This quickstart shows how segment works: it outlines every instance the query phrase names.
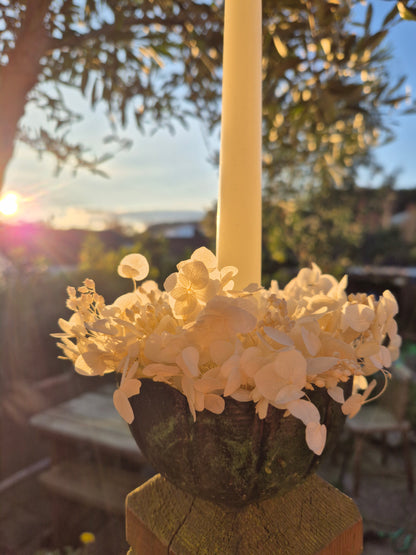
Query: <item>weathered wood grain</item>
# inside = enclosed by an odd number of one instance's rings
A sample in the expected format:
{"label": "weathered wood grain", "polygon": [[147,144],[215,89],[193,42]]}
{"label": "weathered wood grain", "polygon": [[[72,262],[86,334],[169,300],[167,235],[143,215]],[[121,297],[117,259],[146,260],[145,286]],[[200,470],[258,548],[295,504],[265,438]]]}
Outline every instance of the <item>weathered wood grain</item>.
{"label": "weathered wood grain", "polygon": [[74,442],[82,442],[95,445],[104,450],[115,453],[138,462],[143,462],[143,457],[130,433],[128,427],[118,414],[113,405],[112,398],[113,388],[105,387],[94,392],[85,393],[75,398],[51,408],[32,417],[30,421],[31,425],[52,439]]}
{"label": "weathered wood grain", "polygon": [[318,477],[313,474],[285,495],[276,497],[235,510],[223,507],[187,494],[159,475],[128,495],[126,502],[126,522],[127,540],[131,548],[131,555],[163,554],[180,555],[262,555],[266,554],[281,555],[357,555],[362,552],[362,521],[358,509],[352,500]]}
{"label": "weathered wood grain", "polygon": [[125,498],[129,491],[145,481],[148,476],[143,472],[133,472],[118,468],[101,466],[97,469],[96,465],[82,461],[68,460],[55,465],[41,474],[40,479],[41,483],[54,493],[74,501],[114,514],[124,515]]}

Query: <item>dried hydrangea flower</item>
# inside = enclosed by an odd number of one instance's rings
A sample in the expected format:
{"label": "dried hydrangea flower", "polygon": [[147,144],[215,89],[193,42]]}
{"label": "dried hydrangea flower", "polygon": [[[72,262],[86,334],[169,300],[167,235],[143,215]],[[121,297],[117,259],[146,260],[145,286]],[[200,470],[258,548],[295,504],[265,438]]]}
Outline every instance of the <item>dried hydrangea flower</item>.
{"label": "dried hydrangea flower", "polygon": [[58,320],[62,333],[54,334],[65,357],[72,360],[78,373],[90,375],[100,375],[113,371],[121,374],[120,384],[114,394],[114,404],[124,419],[130,423],[134,416],[128,399],[140,392],[141,377],[168,383],[186,396],[190,412],[196,419],[198,411],[207,410],[220,415],[224,410],[226,397],[255,404],[257,416],[265,419],[270,405],[304,422],[306,443],[314,453],[320,455],[326,443],[326,426],[320,422],[319,411],[308,398],[308,391],[324,387],[332,399],[341,405],[342,412],[352,418],[367,401],[374,385],[365,383],[363,395],[355,391],[345,400],[342,384],[350,379],[360,380],[380,370],[388,377],[387,369],[398,356],[401,341],[394,318],[399,308],[394,297],[388,290],[377,300],[373,295],[359,294],[346,296],[347,277],[338,281],[332,276],[322,273],[316,264],[304,269],[281,290],[275,281],[268,290],[257,286],[240,291],[234,289],[235,267],[218,268],[217,257],[206,248],[199,248],[188,259],[179,263],[176,272],[166,279],[164,292],[160,290],[155,282],[147,281],[137,286],[149,273],[149,264],[141,254],[130,254],[123,258],[117,273],[134,281],[134,291],[123,295],[108,305],[96,291],[93,280],[86,280],[80,288],[69,287],[67,305],[74,313],[69,320]]}

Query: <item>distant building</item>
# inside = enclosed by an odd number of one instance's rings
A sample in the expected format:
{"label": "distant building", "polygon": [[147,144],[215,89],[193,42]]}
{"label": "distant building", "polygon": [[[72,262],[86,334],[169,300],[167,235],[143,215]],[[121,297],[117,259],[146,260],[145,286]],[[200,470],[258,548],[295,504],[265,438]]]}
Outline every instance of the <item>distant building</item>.
{"label": "distant building", "polygon": [[185,251],[190,253],[202,246],[209,247],[209,241],[201,229],[201,225],[199,221],[193,222],[184,222],[162,223],[151,225],[147,228],[147,233],[154,236],[163,237],[167,240],[170,253],[179,261],[183,258]]}
{"label": "distant building", "polygon": [[165,232],[165,237],[171,239],[191,239],[195,237],[198,233],[198,229],[195,223],[183,223],[185,224],[172,225],[167,228]]}
{"label": "distant building", "polygon": [[405,189],[393,191],[393,212],[391,218],[391,225],[398,227],[404,240],[408,242],[416,241],[416,188],[412,189]]}
{"label": "distant building", "polygon": [[388,229],[394,227],[399,228],[402,238],[407,242],[411,242],[416,241],[416,188],[389,190],[365,188],[359,188],[356,193],[359,199],[359,208],[360,218],[367,229],[372,232],[382,229]]}

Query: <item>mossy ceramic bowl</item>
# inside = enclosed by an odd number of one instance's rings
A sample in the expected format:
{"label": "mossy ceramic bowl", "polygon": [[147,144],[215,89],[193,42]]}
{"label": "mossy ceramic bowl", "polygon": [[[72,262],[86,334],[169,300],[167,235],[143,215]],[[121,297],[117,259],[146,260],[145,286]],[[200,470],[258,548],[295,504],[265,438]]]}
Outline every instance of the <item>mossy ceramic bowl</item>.
{"label": "mossy ceramic bowl", "polygon": [[255,406],[253,402],[243,403],[226,397],[224,413],[217,415],[205,410],[197,413],[195,422],[190,413],[186,398],[182,393],[166,384],[144,378],[140,394],[130,398],[135,418],[130,427],[132,434],[143,453],[153,467],[175,485],[188,493],[219,504],[234,507],[239,507],[287,492],[313,472],[322,456],[331,448],[343,426],[344,418],[339,404],[331,399],[324,388],[307,394],[320,411],[322,421],[328,428],[327,442],[323,455],[319,456],[310,451],[305,441],[305,427],[301,421],[291,416],[284,417],[284,411],[270,407],[266,419],[260,420],[255,412]]}

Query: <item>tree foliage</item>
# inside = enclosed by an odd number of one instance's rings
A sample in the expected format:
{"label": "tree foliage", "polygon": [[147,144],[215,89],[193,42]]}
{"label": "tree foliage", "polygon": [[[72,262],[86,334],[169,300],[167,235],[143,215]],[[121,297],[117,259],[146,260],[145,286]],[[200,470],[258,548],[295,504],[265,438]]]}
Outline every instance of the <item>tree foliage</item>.
{"label": "tree foliage", "polygon": [[264,274],[271,273],[280,266],[305,266],[317,261],[323,271],[341,275],[353,261],[357,262],[357,255],[364,236],[367,230],[362,211],[367,210],[367,206],[360,210],[360,197],[355,190],[316,190],[299,196],[296,200],[284,201],[275,206],[266,201],[264,205],[264,235]]}
{"label": "tree foliage", "polygon": [[112,287],[111,292],[111,297],[116,298],[120,293],[121,288],[128,290],[125,279],[119,277],[115,271],[121,259],[128,254],[138,252],[144,255],[149,262],[150,270],[148,278],[157,282],[161,286],[168,275],[174,271],[176,262],[170,252],[168,241],[162,236],[158,236],[148,232],[144,232],[133,237],[132,244],[116,249],[111,249],[92,231],[82,244],[79,254],[78,270],[84,277],[91,277],[104,284],[104,288],[108,290],[109,282]]}
{"label": "tree foliage", "polygon": [[[133,118],[141,131],[149,126],[173,128],[179,122],[184,125],[190,116],[199,117],[211,131],[218,126],[220,114],[223,8],[223,0],[0,0],[0,184],[12,154],[15,137],[40,151],[53,153],[59,165],[66,162],[98,172],[107,155],[95,155],[84,145],[72,141],[68,133],[79,117],[64,92],[70,87],[81,92],[93,108],[99,104],[104,105],[115,132]],[[354,172],[357,164],[370,162],[372,146],[393,136],[383,116],[406,98],[402,82],[392,83],[384,65],[389,57],[386,42],[388,31],[402,17],[411,17],[413,2],[394,4],[379,29],[374,27],[371,2],[362,18],[357,12],[358,0],[263,0],[264,44],[264,141],[265,165],[269,181],[281,190],[318,185],[341,185],[344,178]],[[35,128],[24,127],[21,120],[25,107],[32,105],[42,108],[50,124]]]}
{"label": "tree foliage", "polygon": [[[265,76],[263,86],[265,123],[264,144],[266,169],[269,183],[281,195],[302,189],[307,190],[315,186],[322,187],[340,186],[355,177],[357,168],[362,164],[369,165],[374,162],[372,157],[373,147],[393,139],[391,120],[386,117],[402,104],[410,101],[404,87],[405,77],[394,82],[389,75],[386,65],[390,58],[388,43],[388,32],[399,20],[397,8],[394,3],[379,27],[374,24],[373,3],[367,2],[367,9],[360,8],[357,2],[299,0],[279,2],[280,17],[275,17],[273,5],[266,3],[264,42],[264,62]],[[412,111],[414,106],[404,105],[404,111]]]}
{"label": "tree foliage", "polygon": [[[90,154],[85,145],[71,142],[66,133],[80,116],[66,100],[64,92],[67,87],[79,90],[89,101],[92,108],[103,103],[111,121],[122,126],[133,116],[141,130],[147,122],[171,128],[175,120],[184,124],[191,114],[211,122],[219,119],[220,78],[218,69],[222,36],[221,10],[213,3],[201,3],[188,0],[49,0],[0,0],[0,7],[0,52],[0,110],[6,117],[0,128],[0,182],[5,167],[11,156],[14,136],[41,152],[51,152],[59,163],[67,161],[94,171],[103,159]],[[38,106],[45,112],[50,125],[35,129],[24,128],[18,124],[26,104]]]}
{"label": "tree foliage", "polygon": [[[268,285],[273,278],[283,282],[288,281],[299,267],[307,266],[314,262],[318,264],[322,270],[341,277],[353,265],[390,265],[403,266],[414,265],[416,260],[416,238],[411,236],[406,237],[400,227],[392,223],[392,208],[397,197],[404,198],[409,191],[409,200],[404,206],[411,206],[411,195],[415,195],[415,190],[396,190],[393,176],[388,176],[380,188],[370,188],[358,187],[351,181],[342,188],[316,188],[309,191],[299,192],[295,198],[275,200],[266,195],[263,201],[262,268],[263,284]],[[214,244],[216,229],[216,208],[214,207],[206,213],[202,223],[204,231]]]}

